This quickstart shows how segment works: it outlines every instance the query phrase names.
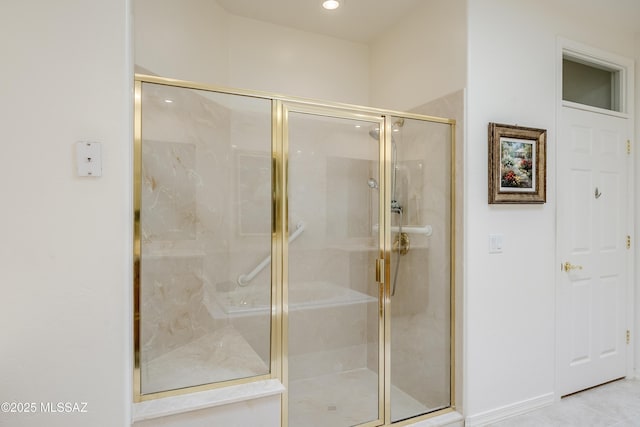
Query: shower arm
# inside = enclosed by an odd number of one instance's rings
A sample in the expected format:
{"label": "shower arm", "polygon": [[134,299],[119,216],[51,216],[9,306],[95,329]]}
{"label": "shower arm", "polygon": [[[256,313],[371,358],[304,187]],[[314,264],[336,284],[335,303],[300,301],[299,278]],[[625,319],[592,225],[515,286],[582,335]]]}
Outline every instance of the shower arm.
{"label": "shower arm", "polygon": [[[251,280],[253,280],[257,274],[261,272],[266,266],[270,264],[271,259],[271,255],[268,255],[265,259],[258,264],[252,271],[247,274],[242,274],[238,276],[237,281],[238,286],[247,286]],[[296,225],[296,229],[289,237],[288,241],[290,243],[300,236],[304,232],[305,228],[305,224],[303,221],[299,221]]]}

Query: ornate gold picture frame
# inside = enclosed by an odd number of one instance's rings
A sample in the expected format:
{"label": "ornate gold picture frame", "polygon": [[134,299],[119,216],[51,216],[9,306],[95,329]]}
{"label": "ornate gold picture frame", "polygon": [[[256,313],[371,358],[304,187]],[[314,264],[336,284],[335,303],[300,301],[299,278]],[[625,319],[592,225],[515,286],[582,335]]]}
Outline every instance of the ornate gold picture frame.
{"label": "ornate gold picture frame", "polygon": [[489,136],[488,169],[488,204],[538,204],[546,202],[546,130],[533,128],[493,123],[489,123],[488,132]]}

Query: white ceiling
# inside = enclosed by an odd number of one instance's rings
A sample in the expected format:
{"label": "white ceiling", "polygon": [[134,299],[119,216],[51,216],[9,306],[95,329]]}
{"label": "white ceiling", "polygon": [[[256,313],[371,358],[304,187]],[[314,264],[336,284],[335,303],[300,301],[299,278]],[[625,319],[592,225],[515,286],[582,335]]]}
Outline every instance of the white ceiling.
{"label": "white ceiling", "polygon": [[321,7],[322,0],[217,0],[218,4],[228,12],[232,14],[315,33],[322,34],[350,41],[368,43],[378,34],[407,15],[425,0],[342,0],[343,6],[330,12]]}
{"label": "white ceiling", "polygon": [[[343,6],[333,11],[324,10],[321,6],[322,0],[216,0],[228,13],[271,23],[357,42],[368,43],[387,28],[409,14],[416,8],[428,0],[342,0]],[[595,26],[597,20],[607,16],[606,23],[628,31],[640,33],[640,0],[554,0],[549,7],[587,11],[587,15],[598,18],[593,20]]]}

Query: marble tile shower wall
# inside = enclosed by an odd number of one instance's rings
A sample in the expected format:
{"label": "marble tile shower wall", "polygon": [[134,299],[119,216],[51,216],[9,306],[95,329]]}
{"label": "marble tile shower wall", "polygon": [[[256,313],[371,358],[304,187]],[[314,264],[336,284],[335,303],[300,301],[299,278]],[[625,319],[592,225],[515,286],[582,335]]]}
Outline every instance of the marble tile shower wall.
{"label": "marble tile shower wall", "polygon": [[[391,299],[391,383],[429,408],[439,407],[447,404],[449,397],[449,331],[449,219],[450,207],[449,203],[448,131],[446,126],[430,124],[411,129],[411,121],[407,121],[402,135],[396,135],[398,146],[397,196],[404,209],[403,224],[415,226],[430,225],[434,229],[431,236],[411,234],[411,250],[401,257],[396,293]],[[376,329],[372,327],[377,319],[377,307],[369,307],[368,318],[368,340],[367,367],[374,372],[377,365]],[[373,293],[376,289],[373,266],[365,274]],[[368,255],[369,265],[373,265],[376,253]],[[392,272],[395,271],[395,253],[392,257]],[[397,224],[398,219],[394,214],[393,225]]]}
{"label": "marble tile shower wall", "polygon": [[[366,276],[374,264],[369,255],[375,253],[369,205],[372,191],[367,185],[367,181],[378,168],[372,160],[377,157],[377,146],[364,130],[337,121],[329,123],[305,118],[299,120],[294,116],[291,121],[290,140],[290,161],[289,216],[291,225],[300,220],[306,223],[306,231],[289,247],[289,288],[294,291],[305,283],[314,282],[321,288],[324,282],[377,297],[377,289]],[[290,313],[289,360],[290,377],[292,381],[367,367],[369,317],[367,313],[372,304],[376,310],[378,304],[362,303],[295,311]],[[372,325],[377,330],[377,318]],[[377,332],[372,337],[377,343]]]}
{"label": "marble tile shower wall", "polygon": [[449,272],[450,268],[449,239],[450,194],[449,189],[450,170],[449,163],[448,130],[446,126],[429,124],[413,132],[408,128],[398,143],[399,161],[397,192],[405,207],[405,225],[431,225],[433,232],[431,236],[411,235],[411,250],[401,260],[396,294],[392,299],[392,358],[391,363],[392,383],[430,408],[441,406],[449,400],[449,347],[450,335]]}
{"label": "marble tile shower wall", "polygon": [[[202,190],[208,186],[199,167],[200,159],[212,134],[225,127],[215,125],[216,119],[228,120],[225,111],[221,111],[210,119],[213,123],[195,125],[210,109],[200,97],[187,91],[175,89],[158,89],[150,85],[145,87],[143,103],[143,135],[141,235],[142,243],[141,333],[143,362],[153,359],[204,335],[211,325],[202,304],[205,254],[210,253],[211,242],[207,242],[207,235],[215,230],[216,218],[207,218],[200,212],[213,202]],[[173,99],[173,104],[166,103],[163,99]],[[225,176],[219,176],[217,181],[224,180]]]}
{"label": "marble tile shower wall", "polygon": [[[242,235],[238,223],[241,202],[236,191],[242,184],[238,182],[238,153],[263,151],[258,158],[270,160],[270,143],[258,148],[250,145],[257,139],[248,134],[256,129],[244,117],[240,118],[229,109],[195,91],[146,85],[143,94],[142,242],[143,250],[141,305],[141,331],[143,355],[149,361],[230,323],[228,319],[214,320],[203,304],[206,292],[214,293],[220,288],[234,286],[238,275],[254,267],[254,260],[265,256],[270,246],[270,230],[259,230],[247,237]],[[255,336],[253,325],[241,320],[239,325],[264,360],[268,360],[268,337]],[[255,322],[264,322],[263,318],[256,318]],[[265,139],[270,142],[270,132]],[[234,145],[234,139],[241,141]],[[265,222],[269,228],[268,216]]]}

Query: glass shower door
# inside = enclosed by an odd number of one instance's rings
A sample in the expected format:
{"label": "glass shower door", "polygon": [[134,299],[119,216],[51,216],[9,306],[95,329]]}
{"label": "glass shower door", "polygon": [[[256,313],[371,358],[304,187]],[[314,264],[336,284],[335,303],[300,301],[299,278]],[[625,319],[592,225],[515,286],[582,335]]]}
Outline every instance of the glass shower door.
{"label": "glass shower door", "polygon": [[134,336],[137,354],[135,399],[143,400],[184,392],[197,387],[214,387],[219,383],[271,377],[272,368],[271,318],[272,284],[270,271],[263,260],[271,254],[272,156],[272,101],[265,99],[164,84],[160,82],[137,81],[135,198],[137,222],[135,227],[136,275]]}
{"label": "glass shower door", "polygon": [[449,124],[404,118],[390,117],[391,139],[391,208],[390,313],[390,399],[391,421],[395,422],[440,410],[451,406],[451,347],[452,215],[451,173],[452,169],[452,132]]}
{"label": "glass shower door", "polygon": [[[382,332],[380,296],[380,285],[376,280],[375,261],[381,257],[379,223],[380,197],[379,182],[381,145],[375,130],[382,124],[379,116],[366,117],[334,112],[329,116],[310,107],[291,107],[285,116],[285,139],[288,143],[288,224],[289,228],[288,267],[283,296],[285,338],[288,349],[288,367],[285,371],[288,385],[288,426],[293,427],[379,425],[384,423],[381,354]],[[296,233],[302,226],[305,234]]]}
{"label": "glass shower door", "polygon": [[449,412],[454,404],[453,376],[454,286],[454,121],[408,113],[396,118],[380,110],[263,97],[215,90],[143,75],[136,80],[135,161],[135,321],[136,360],[134,397],[136,401],[271,378],[280,378],[288,391],[283,396],[283,426],[372,427]]}

